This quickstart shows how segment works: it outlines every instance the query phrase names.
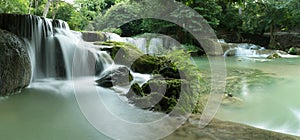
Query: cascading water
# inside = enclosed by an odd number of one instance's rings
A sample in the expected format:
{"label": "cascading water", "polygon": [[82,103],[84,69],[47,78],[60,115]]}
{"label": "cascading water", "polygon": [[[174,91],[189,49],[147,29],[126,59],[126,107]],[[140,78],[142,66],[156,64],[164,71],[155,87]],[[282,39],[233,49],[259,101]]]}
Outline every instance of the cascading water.
{"label": "cascading water", "polygon": [[107,40],[110,41],[124,42],[129,43],[134,45],[141,50],[144,54],[155,55],[160,55],[172,50],[177,49],[181,45],[179,42],[172,38],[168,36],[160,34],[153,34],[147,33],[140,36],[134,37],[121,37],[118,35],[114,33],[105,33]]}
{"label": "cascading water", "polygon": [[290,55],[283,51],[277,50],[273,50],[265,49],[265,48],[254,44],[242,43],[227,43],[223,41],[219,41],[224,50],[224,56],[236,56],[241,57],[260,58],[266,58],[270,55],[274,54],[278,54],[279,56],[287,58],[292,57],[298,57]]}
{"label": "cascading water", "polygon": [[[30,57],[32,66],[33,77],[32,78],[33,81],[46,78],[64,78],[71,79],[74,55],[76,49],[87,50],[91,55],[81,55],[88,57],[94,57],[93,59],[97,60],[96,66],[97,70],[95,71],[99,74],[104,68],[103,67],[112,62],[111,58],[107,56],[109,56],[106,52],[95,49],[92,49],[88,43],[82,41],[80,34],[69,30],[68,24],[66,22],[59,20],[52,20],[30,15],[15,15],[3,14],[1,18],[6,20],[6,21],[15,25],[12,26],[7,24],[4,21],[0,21],[0,27],[18,35],[24,38]],[[82,59],[86,60],[89,58],[84,58]],[[25,24],[20,24],[19,22],[23,23]]]}

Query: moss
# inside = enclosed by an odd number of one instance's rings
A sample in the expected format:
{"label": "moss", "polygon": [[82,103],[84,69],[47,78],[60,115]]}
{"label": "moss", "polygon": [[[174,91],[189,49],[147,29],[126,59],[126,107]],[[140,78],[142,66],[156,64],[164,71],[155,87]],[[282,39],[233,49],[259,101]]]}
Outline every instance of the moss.
{"label": "moss", "polygon": [[297,53],[297,49],[295,47],[291,47],[288,52],[288,53],[292,55],[296,55]]}
{"label": "moss", "polygon": [[139,97],[143,97],[144,96],[144,92],[143,94],[141,87],[140,88],[139,84],[136,83],[132,84],[132,85],[130,89],[126,95],[126,97],[130,99]]}
{"label": "moss", "polygon": [[174,110],[177,112],[180,110],[181,113],[186,112],[190,112],[192,111],[195,104],[195,100],[198,98],[195,98],[190,90],[189,83],[189,82],[183,79],[151,79],[145,84],[144,84],[141,89],[137,84],[132,85],[131,89],[130,90],[127,94],[127,96],[133,104],[140,108],[147,109],[154,111],[169,113]]}
{"label": "moss", "polygon": [[281,56],[277,53],[275,53],[270,55],[266,58],[268,59],[272,59],[281,58]]}
{"label": "moss", "polygon": [[104,33],[100,32],[88,31],[83,31],[82,34],[82,39],[85,41],[89,42],[102,41],[106,41],[107,39]]}

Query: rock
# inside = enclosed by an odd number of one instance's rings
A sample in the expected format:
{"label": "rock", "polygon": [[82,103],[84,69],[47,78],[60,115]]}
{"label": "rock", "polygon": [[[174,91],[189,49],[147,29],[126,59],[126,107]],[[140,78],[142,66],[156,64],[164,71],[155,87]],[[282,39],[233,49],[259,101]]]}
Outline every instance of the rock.
{"label": "rock", "polygon": [[300,55],[300,48],[292,47],[291,47],[288,52],[289,54],[294,55]]}
{"label": "rock", "polygon": [[[246,125],[233,122],[226,121],[222,121],[214,118],[207,126],[203,128],[199,128],[199,122],[201,114],[194,114],[196,115],[191,115],[187,122],[177,129],[171,134],[163,139],[164,140],[179,140],[183,139],[194,140],[295,140],[299,139],[299,137],[286,134],[279,133],[261,129]],[[160,129],[165,129],[163,128],[157,128]]]}
{"label": "rock", "polygon": [[82,32],[82,39],[85,41],[90,42],[94,42],[99,41],[103,42],[107,40],[107,38],[104,33],[100,32],[87,31],[83,31],[85,32]]}
{"label": "rock", "polygon": [[26,49],[25,50],[26,47],[24,43],[20,38],[13,34],[7,31],[3,30],[0,29],[0,95],[7,95],[16,93],[30,84],[32,72],[31,71],[31,64],[29,55]]}
{"label": "rock", "polygon": [[160,68],[164,68],[169,67],[169,68],[173,67],[173,65],[171,61],[169,61],[164,57],[153,56],[144,54],[136,47],[130,44],[122,42],[115,42],[111,41],[109,42],[97,42],[93,44],[98,45],[102,45],[111,46],[113,47],[106,47],[101,49],[110,53],[116,64],[124,65],[130,68],[131,68],[132,71],[145,74],[158,74],[160,70],[168,76],[174,75],[172,76],[178,77],[178,73],[171,74],[166,72]]}
{"label": "rock", "polygon": [[266,58],[268,59],[272,59],[281,58],[281,56],[277,53],[275,53],[270,55]]}
{"label": "rock", "polygon": [[[195,103],[190,101],[190,99],[197,99],[192,97],[191,98],[189,83],[185,80],[181,79],[151,79],[140,88],[139,86],[134,84],[131,88],[127,94],[127,96],[129,99],[131,103],[140,108],[156,111],[162,112],[169,113],[174,110],[177,111],[191,111],[192,108],[190,108],[184,103]],[[174,107],[178,105],[179,99],[180,99],[183,103],[176,108]]]}
{"label": "rock", "polygon": [[134,98],[143,97],[144,95],[140,86],[138,85],[140,84],[135,83],[133,84],[132,84],[130,89],[126,95],[127,98],[132,98],[130,99]]}
{"label": "rock", "polygon": [[131,75],[130,71],[127,67],[123,66],[117,66],[105,71],[101,74],[103,76],[99,79],[95,81],[98,83],[98,86],[107,87],[112,87],[118,85],[128,85],[133,80],[133,76]]}
{"label": "rock", "polygon": [[131,66],[131,69],[136,72],[140,73],[149,74],[157,73],[157,70],[156,72],[154,71],[159,69],[162,63],[162,59],[164,58],[160,57],[156,57],[148,55],[143,55],[141,56],[134,61]]}
{"label": "rock", "polygon": [[222,103],[220,104],[225,105],[242,105],[243,104],[243,100],[239,98],[234,96],[230,93],[231,94],[224,94],[223,98],[222,99]]}

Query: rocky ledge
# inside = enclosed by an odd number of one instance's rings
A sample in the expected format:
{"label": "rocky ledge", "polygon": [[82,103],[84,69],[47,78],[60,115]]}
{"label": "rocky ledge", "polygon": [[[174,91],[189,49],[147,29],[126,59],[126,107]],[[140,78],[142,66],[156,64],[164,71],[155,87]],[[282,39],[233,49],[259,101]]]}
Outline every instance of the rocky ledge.
{"label": "rocky ledge", "polygon": [[257,128],[242,124],[215,119],[211,122],[205,127],[203,128],[199,128],[198,125],[200,115],[195,114],[191,116],[185,124],[179,128],[173,133],[164,139],[165,140],[179,140],[183,139],[194,140],[295,140],[300,139],[300,137],[284,134],[270,131]]}
{"label": "rocky ledge", "polygon": [[27,48],[26,47],[23,41],[17,36],[7,31],[3,30],[0,29],[0,95],[6,95],[13,94],[20,91],[20,90],[29,85],[31,78],[31,65],[29,55],[25,48]]}

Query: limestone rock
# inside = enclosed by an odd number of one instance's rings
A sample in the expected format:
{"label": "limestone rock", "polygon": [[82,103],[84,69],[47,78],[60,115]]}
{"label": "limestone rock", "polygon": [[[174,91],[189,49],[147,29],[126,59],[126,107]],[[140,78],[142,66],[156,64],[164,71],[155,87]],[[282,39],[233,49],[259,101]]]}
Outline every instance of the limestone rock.
{"label": "limestone rock", "polygon": [[31,64],[29,55],[26,49],[25,50],[25,45],[24,43],[20,38],[13,34],[7,31],[3,30],[0,29],[0,95],[7,95],[12,94],[18,92],[25,87],[28,86],[31,80]]}

